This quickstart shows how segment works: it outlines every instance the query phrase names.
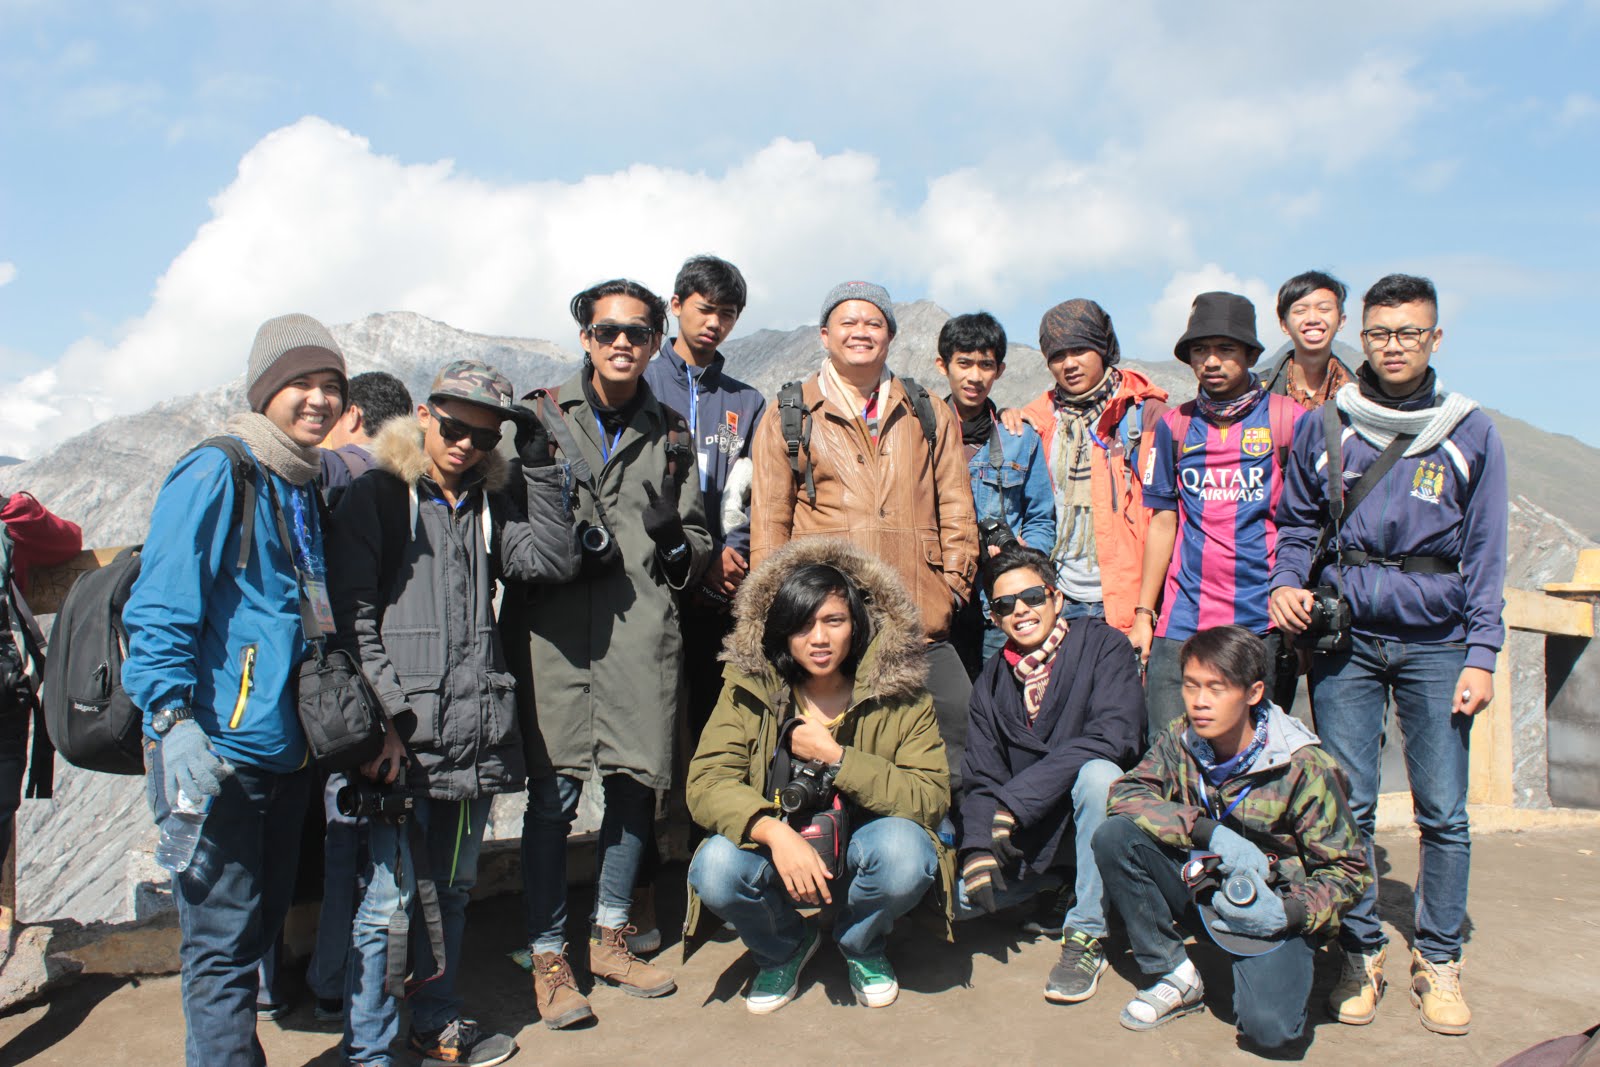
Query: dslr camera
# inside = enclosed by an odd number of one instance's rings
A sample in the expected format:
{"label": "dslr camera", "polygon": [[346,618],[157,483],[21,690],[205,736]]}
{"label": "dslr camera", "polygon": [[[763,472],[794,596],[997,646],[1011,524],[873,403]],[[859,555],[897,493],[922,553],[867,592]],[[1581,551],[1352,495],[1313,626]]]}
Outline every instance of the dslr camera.
{"label": "dslr camera", "polygon": [[405,767],[402,763],[394,782],[387,784],[375,783],[353,774],[335,795],[335,806],[339,813],[348,818],[363,818],[390,821],[396,821],[410,814],[414,810],[415,798],[407,791]]}
{"label": "dslr camera", "polygon": [[1320,586],[1313,590],[1313,601],[1310,608],[1310,621],[1305,629],[1295,640],[1297,647],[1320,653],[1328,653],[1347,650],[1351,647],[1351,635],[1352,613],[1349,603],[1334,586]]}
{"label": "dslr camera", "polygon": [[589,578],[609,570],[620,558],[620,550],[610,531],[603,523],[580,520],[577,524],[577,539],[581,551],[580,574]]}
{"label": "dslr camera", "polygon": [[981,519],[978,523],[981,551],[980,560],[987,561],[990,557],[990,548],[1003,550],[1018,543],[1018,538],[1003,518],[991,518]]}
{"label": "dslr camera", "polygon": [[834,780],[826,765],[814,760],[795,766],[792,779],[779,792],[779,806],[786,815],[801,815],[820,811],[829,806],[834,794]]}

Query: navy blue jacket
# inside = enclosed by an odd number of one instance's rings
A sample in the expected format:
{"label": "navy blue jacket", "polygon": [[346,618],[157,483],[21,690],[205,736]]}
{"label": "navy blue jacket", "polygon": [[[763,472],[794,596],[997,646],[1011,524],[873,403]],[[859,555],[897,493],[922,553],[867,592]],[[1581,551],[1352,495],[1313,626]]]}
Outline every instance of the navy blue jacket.
{"label": "navy blue jacket", "polygon": [[[1506,462],[1502,442],[1490,417],[1479,408],[1469,413],[1440,445],[1416,456],[1403,456],[1353,512],[1345,514],[1340,545],[1379,557],[1434,556],[1459,561],[1459,574],[1408,573],[1375,563],[1356,567],[1329,566],[1313,577],[1311,555],[1327,513],[1327,453],[1321,416],[1299,421],[1277,513],[1278,538],[1270,588],[1328,583],[1340,587],[1351,605],[1354,633],[1418,644],[1465,643],[1465,666],[1492,671],[1505,636],[1502,614],[1507,545],[1508,508]],[[1343,475],[1346,492],[1381,453],[1349,427],[1349,418],[1341,410]]]}
{"label": "navy blue jacket", "polygon": [[1062,841],[1073,822],[1072,790],[1079,769],[1091,759],[1105,759],[1127,770],[1139,761],[1147,709],[1128,637],[1097,618],[1076,619],[1057,653],[1038,718],[1029,726],[1020,685],[1002,651],[991,657],[973,685],[966,751],[962,767],[963,793],[959,806],[961,834],[958,850],[989,848],[995,807],[1003,806],[1018,819],[1012,841],[1024,852],[1024,871],[1042,872],[1052,866]]}
{"label": "navy blue jacket", "polygon": [[687,418],[696,442],[696,463],[700,478],[707,524],[713,540],[713,552],[719,552],[724,544],[730,545],[748,560],[750,548],[749,523],[729,532],[721,529],[721,499],[730,469],[736,460],[748,455],[748,445],[765,409],[766,401],[757,389],[725,373],[725,358],[718,352],[711,366],[698,373],[694,391],[690,389],[688,367],[669,339],[647,366],[643,377],[660,402]]}

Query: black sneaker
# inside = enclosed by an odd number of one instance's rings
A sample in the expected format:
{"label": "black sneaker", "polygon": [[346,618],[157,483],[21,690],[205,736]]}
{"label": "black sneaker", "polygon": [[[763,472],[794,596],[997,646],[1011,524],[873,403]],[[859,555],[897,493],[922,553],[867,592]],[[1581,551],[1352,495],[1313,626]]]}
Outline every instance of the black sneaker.
{"label": "black sneaker", "polygon": [[269,1001],[257,1000],[255,1004],[255,1011],[258,1019],[264,1021],[275,1021],[283,1019],[293,1012],[294,1004],[289,1001]]}
{"label": "black sneaker", "polygon": [[474,1020],[459,1018],[440,1029],[433,1031],[411,1030],[408,1041],[409,1049],[422,1057],[423,1067],[445,1067],[449,1065],[470,1065],[474,1067],[492,1067],[509,1059],[518,1049],[511,1036],[496,1034],[486,1035],[479,1032],[478,1025]]}
{"label": "black sneaker", "polygon": [[1056,1003],[1076,1003],[1089,999],[1096,991],[1099,977],[1109,966],[1099,940],[1079,930],[1069,928],[1064,930],[1063,945],[1060,958],[1051,971],[1044,994],[1047,1000]]}
{"label": "black sneaker", "polygon": [[315,1002],[313,1014],[315,1022],[322,1024],[342,1023],[344,1016],[344,1003],[342,998],[324,998],[318,997]]}
{"label": "black sneaker", "polygon": [[1075,898],[1074,887],[1069,883],[1056,890],[1045,892],[1036,897],[1035,913],[1021,925],[1022,932],[1035,936],[1046,936],[1052,939],[1060,938],[1067,914]]}

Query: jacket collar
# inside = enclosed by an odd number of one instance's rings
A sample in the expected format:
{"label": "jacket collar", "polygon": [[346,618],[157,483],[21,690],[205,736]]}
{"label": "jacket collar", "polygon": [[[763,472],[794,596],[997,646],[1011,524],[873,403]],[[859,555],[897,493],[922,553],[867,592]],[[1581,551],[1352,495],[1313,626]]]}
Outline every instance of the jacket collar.
{"label": "jacket collar", "polygon": [[[1262,774],[1288,765],[1294,753],[1302,748],[1319,744],[1321,740],[1311,730],[1290,716],[1275,704],[1269,702],[1267,710],[1268,718],[1268,742],[1243,775]],[[1185,750],[1194,760],[1194,746],[1199,740],[1190,726],[1185,725],[1180,736]]]}
{"label": "jacket collar", "polygon": [[[373,465],[392,474],[409,486],[434,485],[428,474],[430,464],[423,447],[423,430],[415,419],[400,417],[387,422],[372,441],[371,452]],[[503,489],[508,482],[509,474],[506,459],[497,451],[491,451],[467,474],[462,487],[464,493],[480,486],[489,491]]]}
{"label": "jacket collar", "polygon": [[[676,351],[673,338],[667,338],[657,356],[664,361],[678,383],[687,387],[689,378],[687,362]],[[722,373],[725,363],[725,358],[719,350],[714,356],[712,363],[701,371],[698,379],[708,391],[715,389]]]}

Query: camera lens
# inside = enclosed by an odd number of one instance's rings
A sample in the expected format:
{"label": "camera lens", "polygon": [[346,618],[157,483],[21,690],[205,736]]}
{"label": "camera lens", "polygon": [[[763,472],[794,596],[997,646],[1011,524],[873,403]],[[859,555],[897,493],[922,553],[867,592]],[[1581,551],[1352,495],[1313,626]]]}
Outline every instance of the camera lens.
{"label": "camera lens", "polygon": [[1252,881],[1246,876],[1242,874],[1233,874],[1225,880],[1223,887],[1223,892],[1227,900],[1236,906],[1244,907],[1253,903],[1256,898],[1256,890]]}
{"label": "camera lens", "polygon": [[610,544],[610,536],[604,527],[596,525],[590,525],[582,531],[580,543],[584,551],[597,555],[606,551]]}

